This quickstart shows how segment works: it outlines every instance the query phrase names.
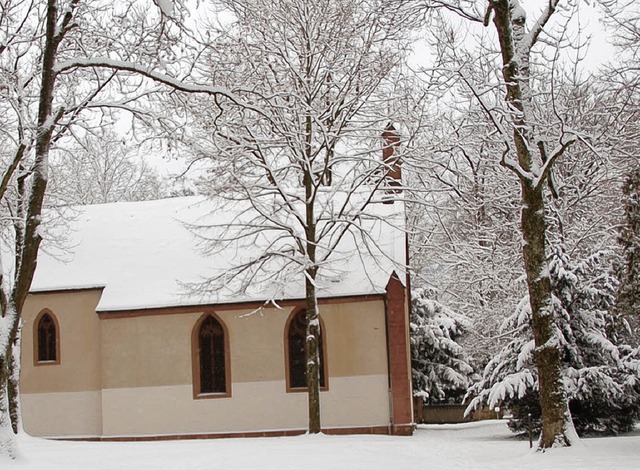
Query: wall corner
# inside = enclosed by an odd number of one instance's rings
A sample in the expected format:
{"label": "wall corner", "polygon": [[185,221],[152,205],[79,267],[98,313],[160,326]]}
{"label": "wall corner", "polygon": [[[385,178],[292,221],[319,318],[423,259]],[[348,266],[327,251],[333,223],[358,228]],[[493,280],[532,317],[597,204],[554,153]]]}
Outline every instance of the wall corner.
{"label": "wall corner", "polygon": [[409,338],[409,323],[407,290],[394,270],[386,286],[385,309],[387,328],[387,346],[388,354],[391,415],[390,433],[394,435],[413,435],[413,419]]}

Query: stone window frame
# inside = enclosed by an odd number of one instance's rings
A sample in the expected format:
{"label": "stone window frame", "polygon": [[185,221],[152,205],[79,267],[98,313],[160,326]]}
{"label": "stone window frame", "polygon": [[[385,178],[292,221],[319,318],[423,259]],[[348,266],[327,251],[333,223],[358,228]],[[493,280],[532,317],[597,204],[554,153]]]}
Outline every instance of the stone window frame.
{"label": "stone window frame", "polygon": [[[50,309],[46,308],[40,311],[34,320],[33,327],[33,350],[34,358],[33,356],[34,365],[36,366],[59,365],[61,361],[60,346],[60,326],[56,315]],[[40,360],[40,334],[40,323],[46,315],[51,319],[53,325],[55,336],[54,334],[55,342],[55,358],[52,360]]]}

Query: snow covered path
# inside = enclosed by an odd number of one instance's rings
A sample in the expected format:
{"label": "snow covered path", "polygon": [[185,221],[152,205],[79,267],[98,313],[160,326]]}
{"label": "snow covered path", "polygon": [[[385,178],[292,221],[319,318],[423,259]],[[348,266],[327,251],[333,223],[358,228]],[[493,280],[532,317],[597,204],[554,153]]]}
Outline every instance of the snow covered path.
{"label": "snow covered path", "polygon": [[585,439],[582,446],[555,450],[543,455],[529,452],[527,441],[513,439],[503,420],[457,425],[421,426],[413,437],[363,436],[308,436],[277,438],[202,440],[126,443],[58,442],[26,437],[21,438],[22,457],[14,463],[0,460],[0,467],[19,470],[269,470],[409,470],[422,469],[439,470],[566,470],[619,470],[640,469],[640,432],[613,438]]}

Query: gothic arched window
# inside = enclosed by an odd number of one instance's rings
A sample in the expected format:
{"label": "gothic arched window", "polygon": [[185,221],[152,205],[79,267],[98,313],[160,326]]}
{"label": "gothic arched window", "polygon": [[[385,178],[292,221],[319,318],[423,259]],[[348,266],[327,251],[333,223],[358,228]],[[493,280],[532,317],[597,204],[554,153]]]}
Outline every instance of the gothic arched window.
{"label": "gothic arched window", "polygon": [[35,349],[34,356],[37,363],[59,363],[59,343],[57,322],[52,312],[44,310],[37,317],[35,323]]}
{"label": "gothic arched window", "polygon": [[[293,390],[306,390],[307,386],[306,375],[306,357],[305,344],[307,322],[306,315],[306,310],[300,310],[291,315],[287,324],[286,339],[286,344],[287,388]],[[322,331],[322,322],[320,322],[319,354],[320,362],[319,366],[320,378],[320,388],[326,388],[326,362],[324,342]]]}
{"label": "gothic arched window", "polygon": [[212,314],[207,314],[196,326],[194,341],[196,348],[194,371],[194,379],[195,395],[216,394],[228,394],[229,388],[228,341],[225,328],[221,322]]}

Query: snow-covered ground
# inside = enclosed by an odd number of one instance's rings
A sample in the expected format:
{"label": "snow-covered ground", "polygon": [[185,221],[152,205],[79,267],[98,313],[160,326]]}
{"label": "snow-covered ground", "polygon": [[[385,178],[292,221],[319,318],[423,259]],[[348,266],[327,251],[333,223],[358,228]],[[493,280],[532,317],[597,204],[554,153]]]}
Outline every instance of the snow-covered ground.
{"label": "snow-covered ground", "polygon": [[72,442],[50,441],[23,436],[20,441],[21,457],[12,463],[0,459],[0,468],[26,470],[214,470],[284,470],[293,469],[316,470],[400,470],[404,469],[465,470],[477,469],[498,470],[563,470],[567,469],[592,470],[640,469],[640,431],[619,437],[584,439],[582,445],[566,449],[555,449],[543,454],[530,452],[527,441],[514,439],[503,421],[487,421],[458,425],[420,426],[414,437],[364,436],[309,436],[274,438],[201,440],[124,443]]}

